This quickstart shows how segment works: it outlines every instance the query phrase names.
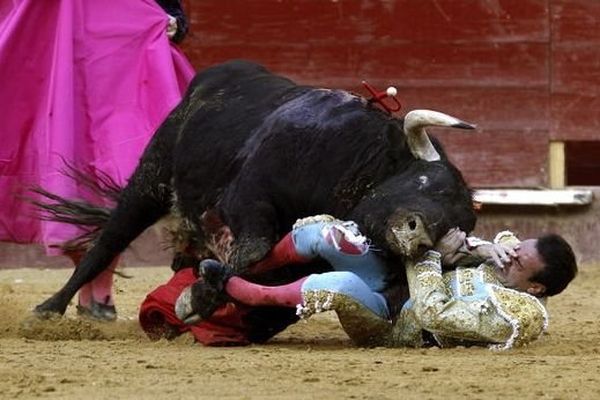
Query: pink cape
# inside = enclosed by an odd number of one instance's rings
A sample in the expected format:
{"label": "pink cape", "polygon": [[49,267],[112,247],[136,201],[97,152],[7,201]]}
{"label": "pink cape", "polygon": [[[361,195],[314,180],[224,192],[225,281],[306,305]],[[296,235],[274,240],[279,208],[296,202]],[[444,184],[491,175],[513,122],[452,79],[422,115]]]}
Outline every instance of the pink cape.
{"label": "pink cape", "polygon": [[133,171],[145,147],[155,130],[180,99],[194,73],[193,68],[179,50],[166,37],[167,15],[153,0],[109,0],[99,1],[77,0],[10,0],[0,5],[0,139],[0,240],[27,243],[53,244],[74,237],[76,228],[67,225],[41,221],[35,217],[34,208],[19,197],[28,186],[39,185],[52,192],[69,197],[86,197],[82,189],[59,173],[64,167],[63,158],[76,165],[104,171],[120,183],[125,183]]}

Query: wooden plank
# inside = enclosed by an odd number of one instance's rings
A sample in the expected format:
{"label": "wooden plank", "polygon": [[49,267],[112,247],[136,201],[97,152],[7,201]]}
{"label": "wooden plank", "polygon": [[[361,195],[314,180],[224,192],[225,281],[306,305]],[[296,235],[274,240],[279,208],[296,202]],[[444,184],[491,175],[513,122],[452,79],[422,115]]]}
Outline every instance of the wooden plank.
{"label": "wooden plank", "polygon": [[[366,76],[376,76],[381,78],[400,81],[400,85],[418,87],[422,86],[451,87],[459,86],[468,87],[508,87],[533,88],[545,86],[548,79],[546,64],[547,46],[535,43],[509,43],[455,44],[451,48],[442,43],[412,44],[392,46],[369,47],[361,54],[366,61],[359,66],[358,72]],[[380,60],[379,64],[367,60]]]}
{"label": "wooden plank", "polygon": [[550,0],[552,38],[555,43],[576,42],[600,42],[600,31],[598,28],[600,25],[600,2],[595,0]]}
{"label": "wooden plank", "polygon": [[597,28],[600,21],[600,2],[585,0],[552,0],[551,15],[553,39],[551,58],[551,111],[552,115],[551,136],[552,140],[600,140],[600,116],[596,111],[600,106],[600,55],[597,50],[600,40],[600,32]]}
{"label": "wooden plank", "polygon": [[394,7],[385,22],[384,27],[391,32],[390,37],[396,37],[411,41],[440,42],[545,42],[549,39],[548,6],[546,1],[528,0],[470,1],[458,0],[406,0],[391,2]]}
{"label": "wooden plank", "polygon": [[183,46],[196,67],[201,68],[232,58],[246,58],[258,61],[286,75],[320,85],[327,85],[333,78],[335,86],[348,86],[359,80],[374,77],[399,81],[406,86],[477,86],[541,87],[547,84],[547,43],[549,34],[547,1],[533,0],[502,0],[491,2],[448,0],[349,1],[277,0],[248,1],[244,0],[229,0],[222,2],[186,2],[193,29]]}
{"label": "wooden plank", "polygon": [[597,95],[600,91],[600,53],[597,46],[586,42],[576,44],[572,43],[564,44],[558,44],[554,46],[551,59],[552,69],[552,82],[551,87],[552,93],[576,93],[580,95]]}
{"label": "wooden plank", "polygon": [[565,149],[564,142],[556,141],[551,141],[549,147],[549,184],[550,188],[558,189],[565,187]]}
{"label": "wooden plank", "polygon": [[474,191],[474,201],[486,205],[529,205],[548,206],[571,205],[589,205],[593,200],[593,191],[584,189],[549,190],[506,189],[479,189]]}
{"label": "wooden plank", "polygon": [[359,43],[370,46],[378,41],[397,42],[547,42],[549,34],[547,1],[531,0],[498,0],[494,1],[430,0],[365,1],[265,0],[255,1],[241,0],[220,1],[187,1],[186,9],[193,25],[192,34],[216,44],[225,45],[254,42],[269,43],[285,40],[291,43],[313,42],[334,44]]}
{"label": "wooden plank", "polygon": [[443,44],[410,44],[366,46],[359,44],[336,45],[298,44],[280,43],[267,45],[262,43],[216,46],[206,41],[193,43],[187,50],[196,67],[201,68],[233,58],[244,58],[258,61],[273,70],[289,76],[299,81],[326,86],[345,86],[354,85],[364,79],[377,79],[397,82],[399,86],[426,87],[488,87],[545,88],[549,79],[547,67],[547,45],[527,43],[505,43],[459,44],[449,47]]}
{"label": "wooden plank", "polygon": [[548,131],[503,131],[465,132],[457,130],[439,130],[431,130],[442,142],[450,158],[463,173],[468,183],[475,187],[536,187],[545,186],[547,182]]}
{"label": "wooden plank", "polygon": [[600,97],[598,94],[590,95],[584,95],[577,93],[570,93],[568,94],[553,94],[551,98],[551,106],[552,124],[550,134],[550,138],[554,140],[600,140],[600,113],[596,112],[600,109]]}
{"label": "wooden plank", "polygon": [[[183,45],[196,66],[203,67],[232,58],[248,58],[259,62],[302,83],[328,87],[337,87],[365,93],[359,82],[365,79],[377,87],[397,86],[404,108],[400,114],[415,108],[437,109],[478,124],[483,136],[473,141],[450,139],[449,147],[470,180],[500,186],[505,184],[542,185],[548,183],[548,140],[600,140],[600,92],[600,55],[593,44],[599,40],[600,2],[588,0],[513,0],[477,1],[448,0],[344,1],[282,0],[205,2],[185,1],[191,19],[192,33]],[[481,164],[492,169],[491,173],[482,172]]]}

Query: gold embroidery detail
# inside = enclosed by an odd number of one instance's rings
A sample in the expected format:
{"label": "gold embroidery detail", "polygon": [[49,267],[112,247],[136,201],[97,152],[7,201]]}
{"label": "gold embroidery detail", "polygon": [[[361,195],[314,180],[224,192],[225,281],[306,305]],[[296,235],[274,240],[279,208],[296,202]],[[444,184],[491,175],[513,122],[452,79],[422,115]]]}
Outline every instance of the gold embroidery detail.
{"label": "gold embroidery detail", "polygon": [[347,295],[327,290],[308,290],[303,293],[303,304],[297,306],[297,313],[301,318],[305,319],[316,313],[327,311],[335,311],[344,330],[355,344],[362,346],[381,346],[387,343],[391,334],[392,326],[391,321],[380,317],[363,305]]}
{"label": "gold embroidery detail", "polygon": [[538,299],[526,293],[496,285],[490,285],[491,298],[501,315],[511,324],[513,331],[510,337],[503,346],[496,346],[495,349],[506,349],[515,346],[521,346],[535,340],[547,329],[548,321],[548,317],[546,309]]}

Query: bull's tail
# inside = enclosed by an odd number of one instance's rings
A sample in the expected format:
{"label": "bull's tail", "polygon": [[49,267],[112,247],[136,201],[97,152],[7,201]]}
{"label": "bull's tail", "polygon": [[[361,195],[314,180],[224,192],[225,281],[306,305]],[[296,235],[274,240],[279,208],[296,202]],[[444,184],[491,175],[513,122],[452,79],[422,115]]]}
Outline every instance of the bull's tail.
{"label": "bull's tail", "polygon": [[79,235],[71,239],[59,244],[53,245],[61,249],[64,253],[81,252],[87,251],[91,245],[97,238],[110,216],[112,209],[107,206],[99,206],[86,201],[67,199],[49,192],[39,187],[30,189],[35,193],[39,194],[44,200],[32,200],[31,202],[38,207],[40,214],[40,218],[47,221],[53,221],[75,225],[82,228],[83,232]]}
{"label": "bull's tail", "polygon": [[86,168],[81,169],[76,167],[72,164],[65,160],[65,167],[61,172],[68,177],[87,189],[92,193],[104,198],[108,202],[114,205],[118,202],[123,187],[116,182],[112,177],[103,171],[98,169]]}
{"label": "bull's tail", "polygon": [[69,240],[55,246],[61,249],[63,253],[86,252],[95,241],[108,221],[122,190],[121,186],[105,173],[96,171],[95,173],[89,169],[78,169],[65,161],[66,166],[62,173],[84,188],[103,199],[102,205],[79,199],[69,199],[50,192],[41,187],[34,187],[29,190],[38,195],[37,199],[29,198],[28,200],[38,208],[38,215],[40,219],[74,225],[80,227],[83,232],[79,235]]}

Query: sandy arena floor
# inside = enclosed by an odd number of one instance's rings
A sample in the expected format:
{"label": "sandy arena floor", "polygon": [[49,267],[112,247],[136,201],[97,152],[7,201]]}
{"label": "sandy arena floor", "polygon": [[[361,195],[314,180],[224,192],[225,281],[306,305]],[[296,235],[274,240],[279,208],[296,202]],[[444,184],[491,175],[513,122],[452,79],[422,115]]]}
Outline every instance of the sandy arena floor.
{"label": "sandy arena floor", "polygon": [[194,344],[190,337],[182,337],[173,342],[148,340],[136,324],[137,307],[148,290],[167,279],[170,274],[168,268],[127,268],[133,279],[117,278],[117,301],[120,317],[116,323],[93,323],[75,318],[74,307],[70,307],[64,319],[41,323],[27,319],[31,308],[59,288],[72,271],[24,269],[0,271],[0,399],[52,398],[61,399],[181,399],[217,398],[246,399],[432,399],[600,399],[600,265],[586,265],[567,292],[548,303],[551,316],[549,332],[541,341],[529,347],[502,353],[495,353],[483,348],[433,349],[363,349],[352,347],[332,314],[323,314],[305,323],[298,323],[267,344],[238,348],[208,348]]}

